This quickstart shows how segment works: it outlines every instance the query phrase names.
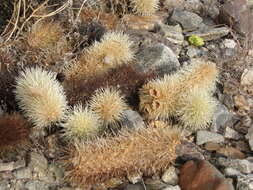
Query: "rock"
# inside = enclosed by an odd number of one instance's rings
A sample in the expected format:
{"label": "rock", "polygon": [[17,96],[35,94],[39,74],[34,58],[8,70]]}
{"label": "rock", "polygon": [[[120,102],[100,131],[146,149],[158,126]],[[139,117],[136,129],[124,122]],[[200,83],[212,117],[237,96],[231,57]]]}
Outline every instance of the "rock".
{"label": "rock", "polygon": [[179,185],[175,186],[169,185],[171,186],[168,186],[162,190],[180,190],[182,189],[178,186]]}
{"label": "rock", "polygon": [[25,184],[25,188],[28,190],[49,190],[50,188],[50,186],[40,181],[34,180],[33,181],[29,181]]}
{"label": "rock", "polygon": [[215,28],[204,27],[200,30],[195,32],[191,32],[186,34],[187,37],[192,35],[194,34],[204,39],[204,41],[209,41],[219,39],[229,34],[230,31],[229,28],[225,27]]}
{"label": "rock", "polygon": [[226,167],[224,171],[226,176],[230,177],[242,175],[239,171],[233,168],[228,167],[227,169]]}
{"label": "rock", "polygon": [[162,176],[162,181],[170,185],[177,185],[178,183],[178,176],[176,170],[176,168],[172,166],[170,167],[166,170]]}
{"label": "rock", "polygon": [[238,94],[239,95],[234,96],[234,99],[235,105],[238,109],[237,113],[241,115],[247,115],[247,114],[250,110],[250,106],[248,101],[246,97],[242,95]]}
{"label": "rock", "polygon": [[181,167],[180,172],[179,184],[182,190],[204,190],[202,189],[209,190],[234,190],[232,183],[228,180],[212,165],[207,161],[203,160],[199,162],[189,161],[187,162]]}
{"label": "rock", "polygon": [[247,0],[230,0],[232,1],[228,1],[220,8],[220,13],[217,20],[222,24],[226,24],[230,26],[238,32],[248,37],[248,40],[252,40],[253,26],[253,16],[251,12],[251,11],[247,5]]}
{"label": "rock", "polygon": [[55,162],[49,165],[49,169],[48,169],[50,173],[52,173],[54,177],[53,176],[53,180],[55,177],[55,181],[59,183],[62,179],[63,181],[64,174],[64,170],[61,166],[60,168],[60,165]]}
{"label": "rock", "polygon": [[172,26],[163,24],[162,26],[161,24],[161,28],[160,30],[162,31],[160,31],[167,40],[169,40],[171,43],[176,44],[182,45],[184,41],[184,38],[182,29],[180,25],[178,25]]}
{"label": "rock", "polygon": [[119,178],[112,178],[108,180],[102,184],[104,188],[114,188],[122,184],[123,184],[123,180]]}
{"label": "rock", "polygon": [[184,7],[185,1],[186,0],[164,0],[164,1],[163,3],[166,8],[170,10],[176,9],[180,8],[179,9]]}
{"label": "rock", "polygon": [[249,142],[249,147],[250,145],[252,152],[253,150],[253,139],[250,139]]}
{"label": "rock", "polygon": [[48,165],[47,159],[44,156],[44,155],[34,152],[31,152],[30,156],[30,160],[29,167],[32,167],[33,168],[35,172],[44,172],[46,169],[47,171]]}
{"label": "rock", "polygon": [[185,3],[185,10],[199,14],[201,11],[203,7],[203,5],[201,1],[199,0],[187,0]]}
{"label": "rock", "polygon": [[133,184],[135,184],[141,181],[142,179],[142,174],[138,173],[133,173],[135,174],[128,175],[127,177],[129,181]]}
{"label": "rock", "polygon": [[163,44],[160,43],[153,46],[148,47],[144,49],[137,53],[136,57],[138,64],[139,69],[143,72],[147,72],[153,70],[155,70],[158,74],[163,75],[163,74],[172,72],[178,69],[180,65],[179,61],[178,61],[177,57],[171,49]]}
{"label": "rock", "polygon": [[187,55],[191,58],[199,57],[202,56],[203,52],[202,50],[197,47],[193,46],[189,46],[188,48],[187,46]]}
{"label": "rock", "polygon": [[24,165],[26,164],[24,159],[20,159],[22,160],[19,160],[15,162],[4,163],[0,163],[0,172],[7,171],[12,171],[26,166]]}
{"label": "rock", "polygon": [[224,142],[224,137],[222,135],[215,133],[204,130],[199,130],[201,131],[197,131],[196,144],[199,145],[205,144],[207,142],[214,142],[219,143]]}
{"label": "rock", "polygon": [[253,68],[249,68],[251,69],[245,69],[241,77],[241,85],[253,85]]}
{"label": "rock", "polygon": [[237,187],[236,185],[237,190],[253,190],[253,174],[249,174],[249,175],[238,176],[237,181]]}
{"label": "rock", "polygon": [[223,104],[219,103],[216,108],[216,110],[213,117],[213,121],[212,123],[211,130],[215,132],[218,132],[220,128],[224,126],[226,123],[232,119],[232,115],[228,110]]}
{"label": "rock", "polygon": [[224,137],[227,138],[237,140],[244,138],[238,133],[238,132],[233,129],[229,127],[227,127],[225,128]]}
{"label": "rock", "polygon": [[186,30],[195,30],[199,28],[202,23],[203,19],[201,17],[194,13],[187,11],[185,11],[177,9],[175,10],[174,10],[172,15],[170,19],[172,22],[176,22],[182,25],[183,29]]}
{"label": "rock", "polygon": [[211,151],[215,151],[221,148],[221,145],[218,143],[212,142],[208,142],[206,143],[205,144],[205,149]]}
{"label": "rock", "polygon": [[149,178],[145,180],[146,188],[149,190],[155,190],[162,189],[168,186],[167,185],[167,184],[164,183],[158,179],[155,179]]}
{"label": "rock", "polygon": [[129,15],[124,15],[122,19],[123,22],[128,28],[136,30],[150,30],[148,31],[154,30],[156,26],[162,24],[161,19],[160,17],[156,15],[146,16],[132,15],[133,14]]}
{"label": "rock", "polygon": [[5,180],[6,181],[1,181],[0,179],[0,190],[10,190],[10,186],[9,182]]}
{"label": "rock", "polygon": [[25,167],[27,168],[24,168],[17,170],[14,172],[14,177],[15,175],[16,179],[28,179],[32,178],[32,172],[30,168],[29,167]]}
{"label": "rock", "polygon": [[176,147],[176,153],[180,162],[183,161],[183,162],[186,161],[194,159],[200,160],[204,160],[206,158],[203,155],[203,150],[198,147],[198,146],[193,143],[186,141],[182,141],[182,143]]}
{"label": "rock", "polygon": [[127,126],[127,127],[135,129],[144,127],[145,125],[145,124],[142,117],[141,116],[138,112],[131,110],[125,110],[123,114],[124,114],[124,118],[122,122],[122,126]]}
{"label": "rock", "polygon": [[232,159],[218,158],[218,161],[220,165],[226,167],[230,167],[237,170],[241,172],[241,173],[248,174],[252,172],[253,172],[253,162],[251,162],[246,159],[240,160],[242,159]]}
{"label": "rock", "polygon": [[234,49],[237,45],[237,44],[234,40],[230,39],[225,39],[223,42],[223,44],[225,48]]}
{"label": "rock", "polygon": [[237,159],[244,159],[246,157],[244,153],[243,153],[239,150],[235,148],[231,147],[225,147],[218,149],[216,152],[224,155],[228,157],[228,158]]}
{"label": "rock", "polygon": [[123,189],[126,190],[145,190],[142,184],[129,184]]}
{"label": "rock", "polygon": [[217,3],[217,1],[210,0],[206,0],[204,1],[203,2],[204,5],[203,10],[204,10],[206,15],[208,15],[213,19],[217,18],[217,17],[219,14],[219,3]]}

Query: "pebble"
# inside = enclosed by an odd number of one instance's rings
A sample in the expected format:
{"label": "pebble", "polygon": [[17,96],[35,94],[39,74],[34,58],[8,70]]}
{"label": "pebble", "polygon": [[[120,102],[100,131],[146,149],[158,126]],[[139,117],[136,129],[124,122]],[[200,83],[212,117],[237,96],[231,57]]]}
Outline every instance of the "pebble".
{"label": "pebble", "polygon": [[226,176],[230,177],[242,175],[241,172],[240,172],[237,170],[233,168],[227,167],[229,168],[225,168],[224,172]]}
{"label": "pebble", "polygon": [[174,166],[169,167],[167,170],[166,170],[162,176],[162,181],[170,185],[177,185],[178,183],[178,177],[176,169]]}
{"label": "pebble", "polygon": [[225,48],[234,49],[236,46],[237,45],[235,41],[231,39],[226,39],[223,41],[223,46],[224,44]]}
{"label": "pebble", "polygon": [[31,181],[29,181],[25,184],[25,188],[28,190],[49,190],[50,188],[48,184],[47,186],[47,184],[37,180],[33,181],[35,180]]}
{"label": "pebble", "polygon": [[199,145],[206,144],[204,143],[210,142],[214,142],[219,143],[224,142],[224,137],[221,135],[217,133],[214,133],[209,131],[203,130],[199,130],[201,131],[197,131],[196,144]]}
{"label": "pebble", "polygon": [[161,24],[161,32],[162,32],[164,37],[171,42],[171,43],[176,44],[182,45],[184,42],[184,37],[182,29],[180,25],[178,25],[172,26],[163,24],[162,26]]}
{"label": "pebble", "polygon": [[248,174],[250,175],[241,175],[237,177],[237,187],[236,185],[237,190],[253,190],[253,174]]}

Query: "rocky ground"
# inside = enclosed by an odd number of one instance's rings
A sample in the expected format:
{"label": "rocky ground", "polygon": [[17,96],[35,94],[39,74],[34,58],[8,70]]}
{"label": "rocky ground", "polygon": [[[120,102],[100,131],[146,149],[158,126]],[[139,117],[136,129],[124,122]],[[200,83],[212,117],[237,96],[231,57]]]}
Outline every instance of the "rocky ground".
{"label": "rocky ground", "polygon": [[[211,0],[163,0],[161,4],[161,11],[157,12],[155,17],[150,20],[140,20],[132,16],[126,17],[125,32],[134,40],[137,50],[136,57],[141,72],[154,68],[159,73],[167,73],[175,71],[183,65],[187,65],[191,59],[201,57],[214,61],[219,68],[220,74],[215,95],[220,102],[214,116],[213,121],[209,129],[193,132],[187,132],[187,137],[177,151],[178,156],[173,166],[166,170],[163,175],[144,178],[140,175],[128,176],[128,180],[112,179],[106,185],[107,189],[139,190],[228,190],[253,190],[253,127],[252,123],[253,115],[253,51],[252,47],[253,31],[253,16],[252,1],[240,0],[231,1]],[[67,184],[64,178],[65,174],[64,167],[59,160],[61,154],[57,145],[58,134],[53,132],[49,135],[45,134],[37,134],[36,128],[32,134],[33,144],[29,151],[22,151],[18,153],[10,153],[4,158],[0,159],[0,190],[80,190]],[[126,112],[126,124],[134,127],[143,123],[143,118],[138,112],[130,110]],[[203,38],[205,42],[204,46],[198,47],[189,44],[187,37],[194,33]],[[57,70],[59,65],[68,60],[69,54],[57,64],[52,66],[52,70]],[[43,140],[35,138],[39,135],[44,136]],[[95,26],[95,31],[99,31],[99,26]],[[6,112],[4,105],[1,112]]]}

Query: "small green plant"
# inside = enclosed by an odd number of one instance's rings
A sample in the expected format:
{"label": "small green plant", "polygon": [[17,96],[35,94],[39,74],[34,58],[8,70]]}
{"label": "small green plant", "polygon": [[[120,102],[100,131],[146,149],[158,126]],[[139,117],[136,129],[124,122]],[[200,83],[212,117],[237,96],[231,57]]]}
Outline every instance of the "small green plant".
{"label": "small green plant", "polygon": [[44,127],[48,126],[53,123],[61,121],[65,116],[67,108],[67,103],[65,95],[63,88],[60,84],[56,79],[56,74],[52,72],[44,70],[39,67],[34,68],[28,68],[22,71],[16,80],[16,87],[15,92],[19,107],[21,108],[28,120],[32,122],[35,126],[40,127]]}
{"label": "small green plant", "polygon": [[200,47],[204,45],[205,43],[204,44],[204,39],[194,34],[190,36],[189,36],[188,40],[190,44],[195,46]]}

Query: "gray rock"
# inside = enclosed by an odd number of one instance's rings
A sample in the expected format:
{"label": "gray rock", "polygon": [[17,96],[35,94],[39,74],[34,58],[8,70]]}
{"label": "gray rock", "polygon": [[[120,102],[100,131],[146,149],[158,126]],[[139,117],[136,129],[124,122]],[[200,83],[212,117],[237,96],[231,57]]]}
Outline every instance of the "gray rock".
{"label": "gray rock", "polygon": [[29,181],[25,184],[25,188],[29,190],[49,190],[50,188],[51,187],[47,184],[40,181],[34,180],[36,181]]}
{"label": "gray rock", "polygon": [[208,142],[214,142],[219,143],[224,142],[224,137],[222,135],[215,133],[204,130],[201,130],[197,132],[196,144],[199,145],[201,145]]}
{"label": "gray rock", "polygon": [[0,179],[0,190],[10,190],[10,185],[8,181],[5,180],[1,181]]}
{"label": "gray rock", "polygon": [[173,26],[162,24],[164,25],[160,25],[161,27],[161,32],[163,33],[164,37],[166,37],[171,43],[176,44],[182,45],[184,41],[184,37],[182,29],[180,25],[177,25]]}
{"label": "gray rock", "polygon": [[135,184],[139,182],[141,182],[142,178],[142,174],[138,173],[133,173],[135,174],[127,175],[128,180],[133,184]]}
{"label": "gray rock", "polygon": [[157,190],[166,188],[168,185],[162,182],[161,180],[157,179],[152,179],[150,178],[145,180],[146,188],[149,190]]}
{"label": "gray rock", "polygon": [[225,168],[224,172],[226,176],[228,176],[229,177],[242,175],[241,172],[240,172],[237,170],[233,168],[229,167],[227,168]]}
{"label": "gray rock", "polygon": [[224,105],[219,103],[216,108],[216,110],[213,117],[213,121],[212,123],[211,130],[215,132],[218,132],[220,128],[224,126],[226,123],[227,122],[231,120],[232,119],[232,115]]}
{"label": "gray rock", "polygon": [[26,166],[24,165],[26,164],[24,159],[21,160],[19,160],[15,162],[4,163],[0,163],[0,172],[5,171],[12,171]]}
{"label": "gray rock", "polygon": [[166,73],[169,73],[178,69],[180,65],[176,55],[174,53],[170,48],[161,43],[146,48],[137,53],[136,58],[138,63],[137,67],[138,66],[141,72],[147,72],[153,70],[155,70],[157,73],[162,75]]}
{"label": "gray rock", "polygon": [[203,53],[203,51],[197,47],[193,46],[189,46],[188,48],[187,46],[187,55],[191,58],[198,57],[202,55]]}
{"label": "gray rock", "polygon": [[203,7],[203,5],[201,1],[199,0],[187,0],[185,3],[185,8],[188,12],[189,11],[196,13],[200,13]]}
{"label": "gray rock", "polygon": [[169,185],[171,186],[168,186],[162,190],[180,190],[182,189],[178,186],[179,185],[175,186]]}
{"label": "gray rock", "polygon": [[27,168],[24,168],[17,170],[14,172],[14,177],[15,175],[16,179],[27,179],[32,178],[32,172],[30,168],[29,167],[25,167]]}
{"label": "gray rock", "polygon": [[131,110],[125,110],[123,114],[124,114],[124,118],[122,122],[122,126],[126,126],[130,128],[135,128],[133,129],[141,128],[145,126],[145,124],[142,117],[141,116],[138,112]]}
{"label": "gray rock", "polygon": [[64,175],[64,169],[57,164],[55,163],[53,163],[49,165],[49,169],[48,169],[50,173],[52,173],[57,183],[58,182],[59,182],[63,179]]}
{"label": "gray rock", "polygon": [[182,25],[183,29],[188,30],[195,30],[199,28],[202,23],[203,19],[201,17],[194,13],[187,11],[180,10],[176,9],[177,10],[174,10],[172,15],[170,19],[171,19],[171,21],[179,23]]}
{"label": "gray rock", "polygon": [[204,39],[204,41],[209,41],[219,39],[222,37],[226,36],[230,32],[229,28],[225,27],[216,28],[202,27],[203,29],[201,31],[191,32],[186,34],[186,36],[190,36],[190,35],[194,34]]}
{"label": "gray rock", "polygon": [[44,172],[46,169],[47,171],[48,165],[47,159],[44,156],[44,155],[34,152],[31,152],[30,156],[30,160],[29,167],[32,167],[33,168],[35,172]]}
{"label": "gray rock", "polygon": [[241,139],[242,137],[238,132],[231,128],[230,127],[226,127],[225,129],[224,136],[226,138],[237,140]]}
{"label": "gray rock", "polygon": [[236,189],[239,190],[253,190],[253,174],[249,174],[249,175],[238,176],[237,180],[237,184]]}
{"label": "gray rock", "polygon": [[253,173],[253,162],[248,161],[250,160],[244,159],[233,159],[219,158],[218,161],[221,166],[229,167],[237,170],[242,173],[247,174],[251,173],[252,171]]}
{"label": "gray rock", "polygon": [[162,176],[162,181],[170,185],[177,185],[178,183],[178,176],[176,170],[177,169],[173,166],[170,167],[166,170]]}
{"label": "gray rock", "polygon": [[129,184],[123,189],[126,190],[144,190],[144,188],[142,184]]}

